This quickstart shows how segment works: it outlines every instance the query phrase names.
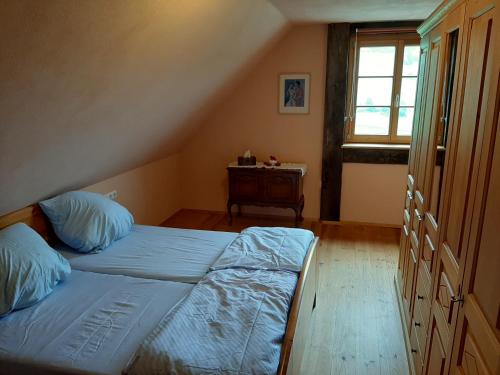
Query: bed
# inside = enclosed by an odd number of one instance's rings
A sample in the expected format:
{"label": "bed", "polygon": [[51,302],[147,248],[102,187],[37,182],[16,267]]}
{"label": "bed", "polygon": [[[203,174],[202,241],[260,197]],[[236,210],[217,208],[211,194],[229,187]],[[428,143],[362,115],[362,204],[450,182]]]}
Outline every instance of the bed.
{"label": "bed", "polygon": [[66,245],[61,243],[55,243],[54,248],[61,252],[64,257],[68,259],[73,269],[99,273],[125,275],[143,278],[191,283],[197,283],[207,272],[209,268],[215,261],[230,242],[237,237],[236,233],[181,229],[138,225],[134,225],[129,235],[115,242],[103,251],[95,254],[85,254],[76,252]]}
{"label": "bed", "polygon": [[[316,250],[319,238],[315,238],[308,249],[300,272],[291,304],[283,342],[281,346],[278,374],[298,374],[301,366],[303,353],[309,337],[313,310],[316,304],[317,278],[317,265]],[[0,218],[0,229],[16,222],[24,222],[32,227],[46,239],[49,243],[54,244],[54,236],[48,223],[37,205],[33,205]],[[137,343],[131,336],[126,335],[120,340],[116,339],[116,347],[112,351],[123,355],[106,364],[99,368],[101,373],[112,373],[119,368],[123,369],[124,363],[132,358],[126,358]],[[39,354],[29,353],[18,354],[18,359],[9,359],[10,363],[15,363],[22,366],[36,365],[38,373],[42,371],[39,366],[44,361],[43,350]],[[135,279],[137,283],[147,282],[160,285],[164,283],[185,285],[189,288],[190,284],[170,283],[164,280],[158,280],[135,278],[119,275],[110,275],[73,271],[77,274],[92,274],[98,277],[126,279]],[[170,310],[173,302],[165,301],[161,313],[165,313]],[[136,326],[137,321],[130,323],[131,332],[141,328]],[[62,351],[60,362],[69,361],[73,363]],[[30,317],[26,316],[26,320],[23,324],[32,324]],[[42,304],[50,304],[51,299],[47,298]],[[93,288],[93,293],[102,293],[97,288]],[[10,371],[4,371],[0,366],[0,373],[10,373]],[[38,360],[36,364],[31,363],[34,357]],[[54,359],[45,358],[46,362],[52,362]],[[13,318],[18,315],[19,311],[14,313]],[[142,314],[149,316],[149,311]],[[144,338],[145,332],[141,332]],[[36,336],[36,332],[30,336]],[[77,371],[76,367],[71,369]],[[77,304],[81,304],[80,299]],[[158,306],[159,311],[162,306]],[[158,322],[153,322],[153,326]]]}
{"label": "bed", "polygon": [[192,288],[191,284],[135,278],[125,276],[100,274],[74,270],[65,282],[57,286],[53,293],[36,305],[15,312],[0,320],[0,374],[51,373],[71,373],[120,374],[141,343],[160,321]]}

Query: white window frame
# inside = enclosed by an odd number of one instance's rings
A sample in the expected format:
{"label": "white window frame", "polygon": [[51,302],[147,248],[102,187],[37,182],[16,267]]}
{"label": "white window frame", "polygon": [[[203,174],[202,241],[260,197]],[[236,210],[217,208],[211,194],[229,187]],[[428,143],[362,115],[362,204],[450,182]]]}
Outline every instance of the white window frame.
{"label": "white window frame", "polygon": [[[373,35],[371,34],[354,36],[351,40],[349,67],[348,96],[346,112],[348,115],[346,125],[345,143],[369,143],[392,144],[409,144],[411,141],[411,136],[398,136],[397,131],[399,112],[399,100],[401,88],[404,53],[405,46],[415,46],[420,45],[420,39],[417,33],[409,33],[401,34],[389,33],[386,35]],[[357,89],[358,84],[359,54],[360,48],[368,46],[396,46],[396,54],[394,63],[393,84],[391,98],[389,126],[389,135],[359,135],[355,134],[355,121]],[[415,113],[418,110],[413,106]]]}

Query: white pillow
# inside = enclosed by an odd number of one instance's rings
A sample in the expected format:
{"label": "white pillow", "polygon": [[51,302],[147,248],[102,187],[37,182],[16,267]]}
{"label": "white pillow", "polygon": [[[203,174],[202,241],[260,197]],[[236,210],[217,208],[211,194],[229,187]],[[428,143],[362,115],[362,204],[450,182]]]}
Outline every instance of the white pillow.
{"label": "white pillow", "polygon": [[71,191],[39,203],[42,209],[49,219],[57,236],[62,241],[79,252],[85,253],[104,249],[117,240],[125,236],[129,233],[134,221],[132,216],[126,208],[100,194],[80,191]]}
{"label": "white pillow", "polygon": [[24,223],[17,223],[0,231],[0,317],[7,315],[12,311],[30,306],[38,302],[51,293],[54,287],[71,273],[71,269],[67,260],[49,246],[41,236]]}

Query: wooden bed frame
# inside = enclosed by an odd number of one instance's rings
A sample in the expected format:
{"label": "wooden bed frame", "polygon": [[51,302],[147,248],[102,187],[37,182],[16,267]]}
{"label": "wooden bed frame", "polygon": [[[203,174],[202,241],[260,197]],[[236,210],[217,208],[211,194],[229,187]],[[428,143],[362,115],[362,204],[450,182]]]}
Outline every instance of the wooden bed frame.
{"label": "wooden bed frame", "polygon": [[300,275],[289,315],[287,327],[281,353],[280,364],[278,370],[278,375],[291,375],[300,374],[301,367],[303,356],[312,333],[311,332],[312,314],[317,302],[318,278],[317,246],[319,242],[319,238],[315,237],[306,255]]}
{"label": "wooden bed frame", "polygon": [[[278,369],[278,375],[294,375],[300,373],[303,356],[311,334],[312,314],[316,304],[318,285],[318,278],[317,247],[319,242],[319,238],[315,237],[307,252],[297,285],[289,316],[280,358],[280,363]],[[57,239],[52,229],[51,225],[39,206],[35,204],[0,217],[0,229],[19,222],[23,222],[35,230],[50,244],[55,243]]]}

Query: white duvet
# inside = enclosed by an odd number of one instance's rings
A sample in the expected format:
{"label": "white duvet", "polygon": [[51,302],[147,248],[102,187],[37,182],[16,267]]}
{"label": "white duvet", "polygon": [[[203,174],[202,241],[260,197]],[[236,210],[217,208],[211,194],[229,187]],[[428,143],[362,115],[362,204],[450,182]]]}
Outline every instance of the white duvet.
{"label": "white duvet", "polygon": [[314,238],[314,234],[308,230],[294,228],[272,227],[251,227],[242,231],[226,248],[210,269],[217,270],[231,268],[238,268],[272,270],[284,270],[294,272],[300,272],[302,268],[304,258]]}
{"label": "white duvet", "polygon": [[209,272],[192,290],[189,296],[168,315],[142,344],[126,373],[131,374],[221,374],[230,375],[253,374],[275,374],[278,368],[282,343],[286,329],[288,313],[304,258],[314,237],[312,232],[300,229],[251,227],[245,230],[226,248]]}
{"label": "white duvet", "polygon": [[252,374],[275,374],[279,364],[281,346],[286,328],[288,312],[297,282],[297,275],[292,272],[236,269],[228,269],[211,272],[196,285],[188,297],[163,319],[141,346],[133,362],[125,373],[132,374],[225,374],[229,375]]}

